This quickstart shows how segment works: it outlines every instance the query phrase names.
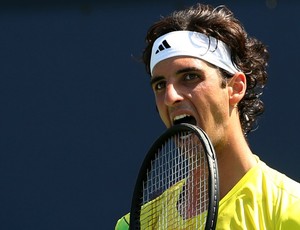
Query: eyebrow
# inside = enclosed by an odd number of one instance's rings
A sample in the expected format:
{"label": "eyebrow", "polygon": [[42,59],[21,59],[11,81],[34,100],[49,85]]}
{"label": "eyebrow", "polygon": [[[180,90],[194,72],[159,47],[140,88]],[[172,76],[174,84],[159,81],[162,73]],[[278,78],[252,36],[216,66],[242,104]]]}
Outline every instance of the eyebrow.
{"label": "eyebrow", "polygon": [[164,77],[162,76],[154,76],[156,77],[152,77],[150,81],[150,86],[152,86],[156,83],[164,79]]}
{"label": "eyebrow", "polygon": [[[196,72],[194,71],[200,72],[203,76],[204,72],[203,70],[196,67],[188,67],[186,68],[180,69],[176,72],[176,76],[177,75],[184,73],[191,72]],[[151,78],[150,83],[151,86],[157,82],[158,82],[164,79],[166,77],[160,76],[155,76]]]}
{"label": "eyebrow", "polygon": [[202,69],[195,67],[188,67],[186,68],[181,69],[176,72],[176,75],[188,72],[193,72],[198,71],[196,72],[201,72],[202,75],[204,73]]}

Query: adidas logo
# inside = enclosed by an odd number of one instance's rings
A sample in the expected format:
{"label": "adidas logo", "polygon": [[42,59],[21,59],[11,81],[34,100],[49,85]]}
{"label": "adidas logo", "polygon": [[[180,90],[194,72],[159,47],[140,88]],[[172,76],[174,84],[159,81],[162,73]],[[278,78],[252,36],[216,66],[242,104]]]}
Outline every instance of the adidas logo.
{"label": "adidas logo", "polygon": [[155,54],[159,53],[159,52],[169,48],[171,48],[171,47],[166,40],[163,40],[161,44],[159,45],[157,50],[156,50]]}

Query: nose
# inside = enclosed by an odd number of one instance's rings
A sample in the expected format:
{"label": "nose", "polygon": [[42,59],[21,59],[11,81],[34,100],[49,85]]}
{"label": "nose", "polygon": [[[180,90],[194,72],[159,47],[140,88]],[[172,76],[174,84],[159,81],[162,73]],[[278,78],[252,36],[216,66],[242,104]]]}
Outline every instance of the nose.
{"label": "nose", "polygon": [[175,87],[174,84],[167,84],[166,88],[165,93],[164,101],[166,105],[171,106],[178,102],[180,102],[183,98],[180,93],[178,88]]}

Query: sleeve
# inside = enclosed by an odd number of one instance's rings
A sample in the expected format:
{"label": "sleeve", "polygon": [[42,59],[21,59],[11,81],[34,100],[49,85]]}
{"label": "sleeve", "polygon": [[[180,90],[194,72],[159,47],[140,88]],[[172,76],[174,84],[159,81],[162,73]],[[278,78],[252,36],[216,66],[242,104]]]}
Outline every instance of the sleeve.
{"label": "sleeve", "polygon": [[118,220],[115,227],[115,230],[129,230],[129,223],[130,215],[129,213],[127,214]]}

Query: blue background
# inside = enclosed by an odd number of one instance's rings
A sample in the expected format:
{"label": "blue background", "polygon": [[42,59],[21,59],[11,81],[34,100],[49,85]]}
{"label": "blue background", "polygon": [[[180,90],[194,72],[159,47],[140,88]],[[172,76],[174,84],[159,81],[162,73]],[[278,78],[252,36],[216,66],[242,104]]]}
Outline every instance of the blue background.
{"label": "blue background", "polygon": [[[147,28],[162,15],[196,2],[197,1],[108,1],[101,3],[94,1],[46,1],[42,3],[35,1],[9,1],[0,3],[0,208],[0,229],[113,229],[117,219],[129,211],[131,195],[138,170],[144,155],[154,139],[163,131],[164,127],[156,112],[148,77],[139,58],[144,47],[144,39]],[[296,180],[300,180],[298,143],[299,139],[299,74],[300,30],[299,1],[205,1],[214,5],[226,4],[243,23],[250,35],[255,36],[268,45],[271,56],[269,67],[269,81],[263,97],[266,105],[266,112],[260,120],[259,128],[249,136],[251,148],[266,162]]]}

